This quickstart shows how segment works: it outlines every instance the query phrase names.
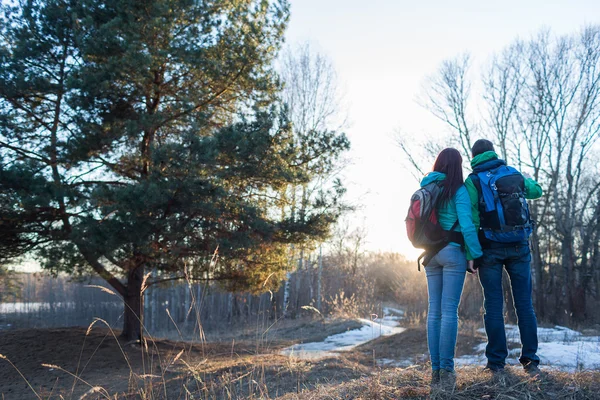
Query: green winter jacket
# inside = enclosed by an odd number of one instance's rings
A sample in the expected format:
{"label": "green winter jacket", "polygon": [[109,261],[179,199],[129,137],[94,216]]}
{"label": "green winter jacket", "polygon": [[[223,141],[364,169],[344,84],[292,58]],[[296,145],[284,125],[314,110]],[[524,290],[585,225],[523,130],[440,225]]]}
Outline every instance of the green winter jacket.
{"label": "green winter jacket", "polygon": [[[471,204],[472,220],[478,232],[480,224],[479,208],[479,204],[478,192],[470,176],[465,180],[465,186],[469,195]],[[543,193],[541,186],[532,178],[525,178],[525,197],[528,199],[536,199],[541,197]],[[474,157],[471,161],[472,168],[474,168],[478,165],[488,161],[498,159],[498,155],[493,151],[488,151]]]}
{"label": "green winter jacket", "polygon": [[[468,260],[472,260],[483,255],[477,235],[477,230],[472,219],[469,195],[464,185],[461,185],[454,196],[450,201],[438,208],[438,220],[441,226],[445,230],[450,230],[458,219],[458,225],[454,230],[462,233],[465,242],[466,254]],[[437,172],[431,172],[424,177],[421,183],[421,187],[425,186],[430,183],[444,180],[447,175]],[[455,242],[450,244],[458,246]]]}

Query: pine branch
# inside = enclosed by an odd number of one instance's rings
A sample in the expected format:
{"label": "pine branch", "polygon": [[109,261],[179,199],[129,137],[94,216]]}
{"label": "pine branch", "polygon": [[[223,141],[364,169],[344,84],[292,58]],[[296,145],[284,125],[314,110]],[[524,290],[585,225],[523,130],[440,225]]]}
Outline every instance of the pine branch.
{"label": "pine branch", "polygon": [[92,254],[83,248],[78,244],[81,253],[85,259],[90,265],[94,271],[115,289],[120,295],[124,297],[127,292],[127,287],[116,278],[111,272],[106,269],[104,265],[97,260]]}
{"label": "pine branch", "polygon": [[13,151],[22,156],[28,158],[38,161],[41,161],[47,164],[50,164],[50,160],[47,158],[34,152],[17,147],[11,145],[3,141],[0,141],[0,146],[8,149]]}

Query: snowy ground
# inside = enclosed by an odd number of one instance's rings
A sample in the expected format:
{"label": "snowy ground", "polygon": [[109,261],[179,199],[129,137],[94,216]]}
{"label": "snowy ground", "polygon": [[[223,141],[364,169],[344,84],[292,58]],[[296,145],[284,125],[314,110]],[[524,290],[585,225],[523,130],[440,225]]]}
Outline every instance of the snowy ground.
{"label": "snowy ground", "polygon": [[399,327],[399,321],[405,313],[401,310],[388,307],[383,309],[384,313],[383,319],[373,314],[372,319],[358,319],[364,325],[360,328],[327,337],[323,342],[302,343],[291,346],[282,350],[282,354],[304,359],[312,359],[325,357],[335,355],[336,352],[349,350],[362,344],[368,342],[381,336],[387,336],[403,332],[405,328]]}
{"label": "snowy ground", "polygon": [[[600,369],[600,336],[585,336],[581,333],[561,326],[557,326],[553,328],[538,328],[539,349],[538,354],[541,360],[541,366],[560,369],[567,371]],[[316,342],[297,344],[283,350],[282,354],[304,359],[313,359],[331,356],[335,356],[337,352],[349,350],[379,337],[402,333],[405,329],[399,326],[399,321],[404,317],[404,311],[395,308],[387,307],[383,309],[384,317],[380,318],[373,315],[372,320],[366,319],[358,320],[363,324],[361,328],[330,336],[321,342]],[[473,348],[473,354],[459,357],[455,360],[457,365],[485,365],[486,361],[484,354],[486,343],[481,343]],[[412,364],[415,360],[398,360],[383,358],[378,360],[378,365],[387,366],[405,367]],[[506,325],[507,341],[514,343],[520,343],[518,327],[514,325]],[[510,351],[507,363],[517,365],[520,352],[520,348],[515,348]],[[483,328],[478,331],[485,337],[485,332]]]}
{"label": "snowy ground", "polygon": [[[579,332],[560,326],[552,328],[538,328],[538,336],[539,344],[538,355],[541,360],[541,366],[555,368],[568,371],[600,369],[600,336],[584,336]],[[486,343],[482,343],[474,348],[475,355],[461,356],[455,360],[457,365],[469,365],[473,364],[484,365],[486,361],[484,354]],[[518,327],[513,325],[506,325],[507,338],[508,342],[520,343],[520,338]],[[518,358],[520,354],[520,348],[510,350],[508,364],[518,364]],[[485,333],[482,327],[479,332]]]}

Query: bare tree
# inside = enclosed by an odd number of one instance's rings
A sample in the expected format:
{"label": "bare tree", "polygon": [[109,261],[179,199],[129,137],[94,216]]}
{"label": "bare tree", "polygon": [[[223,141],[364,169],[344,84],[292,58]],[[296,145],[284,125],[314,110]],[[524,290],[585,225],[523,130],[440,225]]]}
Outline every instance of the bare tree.
{"label": "bare tree", "polygon": [[[540,314],[559,321],[565,314],[575,320],[583,320],[586,316],[587,305],[586,300],[598,286],[598,229],[600,213],[600,170],[594,156],[599,155],[600,121],[600,26],[587,26],[577,34],[557,36],[546,30],[527,41],[517,40],[493,57],[482,73],[482,92],[477,98],[481,99],[483,112],[475,122],[471,122],[467,109],[471,86],[466,79],[470,59],[464,55],[442,63],[437,73],[428,82],[425,92],[426,106],[434,116],[445,122],[458,135],[463,151],[469,154],[474,126],[486,126],[490,129],[486,136],[495,141],[503,158],[532,174],[545,190],[544,197],[531,205],[532,218],[538,223],[531,239],[533,272],[536,306]],[[404,142],[400,144],[406,155],[415,153]],[[554,310],[553,315],[547,315],[546,310]]]}
{"label": "bare tree", "polygon": [[347,121],[343,111],[341,95],[336,71],[330,59],[324,54],[317,51],[308,41],[293,47],[288,47],[283,53],[281,63],[281,75],[284,85],[282,96],[285,103],[289,106],[291,118],[295,128],[299,132],[305,132],[325,130],[339,130],[344,128]]}
{"label": "bare tree", "polygon": [[[511,163],[516,162],[520,168],[528,167],[533,168],[534,179],[539,180],[543,150],[548,141],[548,118],[542,117],[543,113],[537,112],[540,104],[536,102],[535,87],[528,84],[531,73],[529,65],[537,65],[527,63],[528,46],[521,41],[517,41],[493,57],[488,67],[483,74],[483,97],[487,111],[484,117],[491,132],[491,137],[498,143],[502,157]],[[536,296],[536,302],[540,316],[544,317],[543,281],[541,251],[538,230],[534,230],[531,241],[533,258],[532,263],[534,289]],[[539,201],[531,205],[532,220],[537,221],[547,213],[540,213]],[[543,204],[547,205],[548,191],[546,191]],[[506,297],[510,303],[510,294]]]}
{"label": "bare tree", "polygon": [[431,76],[424,89],[424,96],[418,101],[436,117],[447,124],[458,134],[457,139],[459,145],[465,154],[470,154],[473,134],[477,132],[476,125],[469,120],[468,109],[469,99],[471,92],[471,86],[468,75],[471,64],[471,58],[469,54],[464,54],[455,58],[443,61],[436,73]]}
{"label": "bare tree", "polygon": [[419,138],[415,138],[415,134],[410,134],[399,129],[396,129],[394,136],[395,141],[404,155],[403,165],[413,176],[419,182],[425,174],[430,171],[438,154],[445,148],[454,146],[456,142],[454,137],[436,138],[426,134]]}
{"label": "bare tree", "polygon": [[[523,53],[523,44],[519,41],[508,47],[499,55],[493,57],[490,66],[482,77],[484,86],[483,97],[488,106],[488,125],[494,134],[501,151],[501,156],[508,161],[512,160],[519,161],[519,144],[522,139],[517,134],[514,125],[517,121],[516,115],[519,110],[519,103],[525,83],[526,75],[522,61]],[[509,145],[518,144],[511,148],[517,152],[509,157]]]}
{"label": "bare tree", "polygon": [[[330,59],[322,53],[315,50],[313,45],[307,42],[286,49],[283,53],[280,66],[283,83],[282,98],[289,108],[289,114],[293,127],[295,144],[306,152],[312,151],[314,142],[327,144],[342,141],[347,142],[345,135],[340,133],[347,124],[336,71]],[[327,190],[336,190],[336,178],[345,165],[345,159],[338,162],[309,162],[303,166],[319,177],[316,181],[298,186],[286,188],[286,195],[292,205],[290,211],[293,217],[302,220],[310,219],[307,211],[311,202],[318,201],[320,196]],[[312,269],[313,264],[305,262],[306,253],[315,249],[316,243],[308,246],[300,246],[296,270],[296,304],[299,300],[300,282],[300,271]],[[301,305],[297,304],[294,310],[299,310]],[[289,301],[289,295],[284,300]],[[311,158],[309,153],[307,159]]]}
{"label": "bare tree", "polygon": [[[548,189],[541,213],[534,211],[544,222],[544,228],[550,228],[543,239],[559,251],[558,255],[547,253],[547,264],[552,266],[552,274],[560,273],[561,281],[560,290],[566,296],[556,297],[565,299],[564,307],[575,320],[583,319],[586,312],[586,292],[589,281],[583,277],[590,276],[585,255],[593,229],[579,229],[593,226],[588,219],[594,212],[593,200],[598,189],[596,185],[597,168],[589,161],[589,155],[598,139],[599,101],[599,73],[600,44],[598,27],[587,27],[578,35],[554,37],[548,32],[543,32],[527,44],[527,55],[530,77],[527,81],[522,111],[519,116],[519,123],[529,150],[529,163],[538,179],[542,180]],[[560,264],[561,272],[555,269]],[[553,263],[552,258],[559,258]]]}

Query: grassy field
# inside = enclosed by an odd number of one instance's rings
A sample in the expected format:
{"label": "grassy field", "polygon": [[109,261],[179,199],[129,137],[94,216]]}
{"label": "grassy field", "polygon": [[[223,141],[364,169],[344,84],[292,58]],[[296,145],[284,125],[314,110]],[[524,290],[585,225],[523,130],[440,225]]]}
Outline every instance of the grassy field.
{"label": "grassy field", "polygon": [[521,368],[508,368],[506,379],[500,382],[480,367],[469,367],[459,368],[457,372],[458,378],[456,387],[447,389],[431,388],[428,369],[421,364],[413,367],[392,369],[376,372],[369,376],[334,385],[322,385],[298,394],[288,394],[282,399],[441,399],[596,399],[600,398],[600,374],[596,372],[581,372],[573,374],[555,371],[547,371],[540,377],[533,378],[524,373]]}
{"label": "grassy field", "polygon": [[[515,367],[511,367],[504,383],[495,380],[479,366],[462,367],[458,371],[457,387],[444,391],[430,388],[425,331],[422,326],[412,326],[400,334],[379,338],[340,355],[318,360],[304,360],[278,354],[281,349],[293,343],[319,341],[332,334],[356,328],[359,324],[352,320],[306,320],[276,322],[268,331],[254,332],[248,329],[236,335],[223,333],[223,340],[206,343],[195,343],[164,340],[149,340],[142,346],[120,342],[114,337],[119,333],[97,325],[87,330],[79,328],[5,331],[0,334],[0,392],[4,399],[298,399],[396,399],[403,398],[426,399],[600,399],[600,372],[580,372],[573,374],[547,370],[541,378],[531,378]],[[463,329],[459,339],[458,355],[466,354],[482,339],[471,329]],[[382,357],[405,362],[406,368],[381,366]]]}

